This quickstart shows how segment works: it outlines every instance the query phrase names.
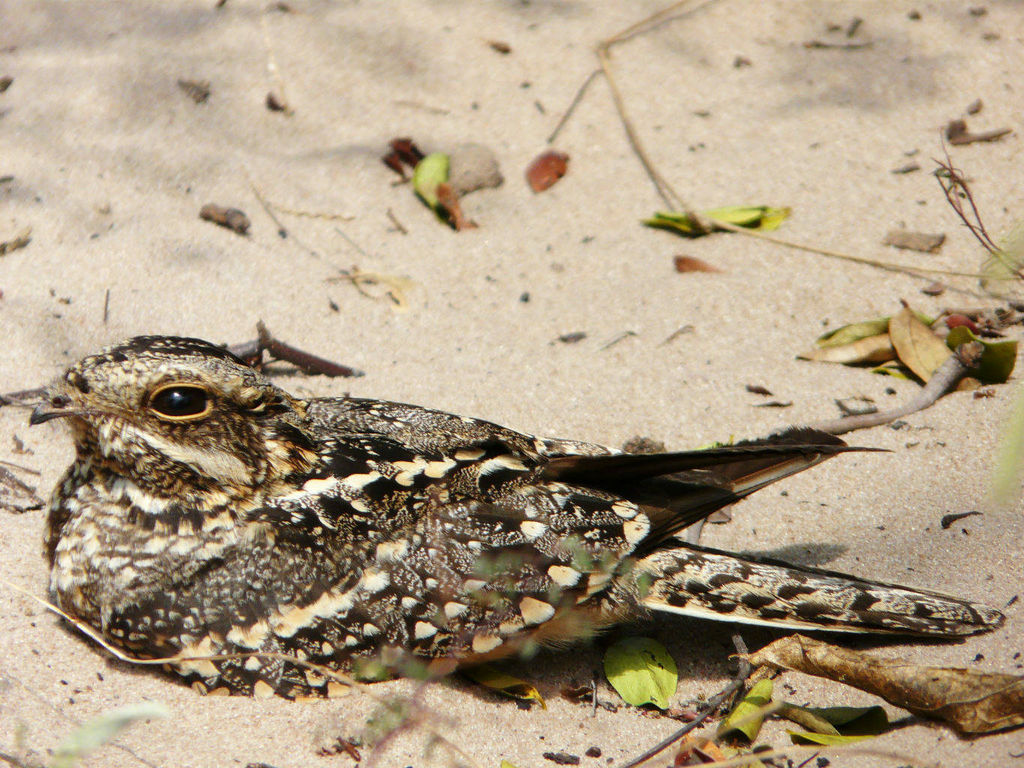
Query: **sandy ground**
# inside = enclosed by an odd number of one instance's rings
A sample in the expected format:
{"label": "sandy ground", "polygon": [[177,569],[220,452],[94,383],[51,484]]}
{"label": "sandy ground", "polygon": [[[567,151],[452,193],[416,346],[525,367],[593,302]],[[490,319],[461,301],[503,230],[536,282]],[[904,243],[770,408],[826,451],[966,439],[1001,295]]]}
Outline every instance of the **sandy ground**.
{"label": "sandy ground", "polygon": [[[353,394],[422,403],[540,433],[618,444],[639,432],[679,449],[835,416],[834,398],[865,394],[886,408],[911,397],[917,385],[794,359],[825,328],[894,311],[903,297],[924,311],[980,301],[966,292],[924,297],[920,280],[724,234],[692,242],[641,227],[638,220],[662,206],[627,143],[604,82],[596,81],[555,145],[572,156],[569,175],[544,195],[530,193],[521,176],[594,64],[593,44],[663,6],[655,2],[289,2],[292,12],[266,11],[264,2],[74,2],[7,0],[0,5],[0,74],[15,78],[0,100],[0,176],[0,240],[31,225],[30,245],[0,259],[0,316],[5,339],[0,392],[36,386],[105,343],[143,332],[195,335],[226,343],[250,340],[261,317],[280,337],[366,371],[358,380],[282,376],[281,385],[301,394]],[[710,2],[614,50],[616,69],[633,119],[663,175],[696,207],[757,203],[793,206],[781,234],[799,241],[916,266],[972,271],[981,249],[952,216],[932,175],[941,128],[979,97],[985,105],[971,129],[1014,128],[1002,142],[953,148],[992,231],[999,232],[1020,216],[1022,17],[1013,2],[723,2]],[[845,456],[738,506],[733,524],[708,529],[705,542],[969,596],[1001,607],[1023,590],[1024,527],[1019,508],[999,509],[986,502],[995,447],[1015,390],[1004,385],[989,400],[956,393],[897,430],[882,428],[855,435],[856,442],[894,452]],[[317,739],[357,735],[378,704],[362,694],[315,704],[201,697],[167,677],[112,662],[21,594],[0,587],[0,752],[13,753],[21,743],[43,758],[74,725],[121,704],[153,699],[169,706],[171,718],[138,726],[85,761],[88,766],[350,766],[350,757],[315,757]],[[548,709],[530,711],[452,679],[422,694],[438,728],[478,766],[543,766],[543,752],[604,750],[582,765],[618,764],[678,726],[625,708],[593,714],[557,695],[568,681],[588,681],[599,668],[604,639],[577,652],[544,654],[512,667],[548,697]],[[441,226],[379,160],[388,139],[409,134],[428,151],[478,141],[496,152],[507,183],[463,201],[480,229],[459,234]],[[943,728],[915,724],[870,743],[891,756],[832,755],[838,766],[1003,765],[1024,748],[1022,731],[965,742]],[[660,638],[680,664],[676,703],[715,692],[728,675],[729,628],[668,617],[628,631]],[[882,646],[881,653],[976,669],[1020,671],[1024,617],[1017,602],[1001,631],[960,644]],[[44,495],[69,461],[72,446],[58,424],[28,429],[24,410],[1,410],[0,457],[36,468]],[[0,515],[0,578],[43,597],[46,575],[39,553],[43,511]],[[412,280],[405,313],[329,278],[353,266]],[[392,740],[375,765],[420,767],[464,763],[415,729]],[[875,702],[857,691],[789,674],[790,700],[825,705]],[[898,252],[879,245],[887,229],[902,226],[949,236],[938,256]],[[253,220],[248,238],[198,219],[204,202],[238,206]],[[277,214],[290,233],[284,240],[254,195],[253,183],[280,208],[350,217],[344,221]],[[266,109],[270,49],[292,115]],[[679,253],[703,258],[723,273],[676,275],[671,258]],[[175,85],[179,77],[211,81],[209,101],[196,105]],[[764,384],[792,408],[761,408],[745,384]],[[941,515],[971,510],[985,512],[942,530]],[[804,47],[811,40],[872,43],[856,49]],[[853,39],[826,28],[864,18]],[[408,693],[410,682],[377,685],[381,696]],[[554,341],[577,330],[588,335],[576,345]],[[749,630],[752,648],[776,635]],[[765,737],[780,746],[788,739],[776,726]],[[892,174],[913,158],[919,172]],[[693,332],[661,343],[684,324]],[[15,434],[32,454],[14,453]],[[616,700],[602,679],[600,697]]]}

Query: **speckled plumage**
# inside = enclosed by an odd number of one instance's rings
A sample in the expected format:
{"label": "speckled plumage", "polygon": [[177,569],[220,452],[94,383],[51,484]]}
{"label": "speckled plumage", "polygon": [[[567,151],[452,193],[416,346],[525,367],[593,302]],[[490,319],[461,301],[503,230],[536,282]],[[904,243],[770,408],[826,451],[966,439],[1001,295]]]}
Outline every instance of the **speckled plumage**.
{"label": "speckled plumage", "polygon": [[[837,438],[806,430],[710,451],[634,456],[579,442],[535,438],[486,422],[413,406],[360,398],[296,399],[224,350],[197,339],[140,336],[80,361],[51,387],[33,422],[65,417],[71,426],[78,456],[53,493],[45,549],[51,565],[50,588],[61,608],[97,628],[112,642],[143,657],[280,652],[342,671],[371,658],[399,670],[408,659],[446,659],[461,663],[504,656],[544,643],[576,639],[604,626],[655,610],[793,627],[956,636],[992,629],[1003,621],[999,612],[966,601],[821,571],[750,560],[685,544],[675,535],[693,522],[765,485],[847,449]],[[330,695],[337,685],[311,670],[275,657],[184,661],[176,667],[203,691],[259,695]]]}

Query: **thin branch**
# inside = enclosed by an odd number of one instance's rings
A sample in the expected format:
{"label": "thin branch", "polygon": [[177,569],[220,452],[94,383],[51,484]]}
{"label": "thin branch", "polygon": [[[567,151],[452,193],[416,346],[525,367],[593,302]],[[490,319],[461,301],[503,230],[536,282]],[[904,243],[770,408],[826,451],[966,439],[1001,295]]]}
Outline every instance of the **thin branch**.
{"label": "thin branch", "polygon": [[929,407],[944,395],[954,389],[964,377],[977,367],[984,349],[980,342],[973,341],[960,345],[955,351],[933,374],[926,384],[914,398],[903,406],[888,411],[860,414],[810,425],[812,428],[835,435],[840,435],[856,430],[888,424],[898,419]]}

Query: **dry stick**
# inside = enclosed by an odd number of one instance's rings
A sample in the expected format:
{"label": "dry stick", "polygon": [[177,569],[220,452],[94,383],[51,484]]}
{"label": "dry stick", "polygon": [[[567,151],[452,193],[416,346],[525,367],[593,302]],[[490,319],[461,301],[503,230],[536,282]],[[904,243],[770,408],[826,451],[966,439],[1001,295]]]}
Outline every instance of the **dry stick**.
{"label": "dry stick", "polygon": [[935,372],[918,394],[909,402],[902,406],[892,410],[858,415],[827,421],[811,425],[815,429],[835,435],[841,435],[854,430],[873,427],[890,423],[898,419],[929,407],[945,394],[954,389],[964,377],[976,368],[984,351],[984,347],[980,342],[972,341],[958,346],[954,352]]}
{"label": "dry stick", "polygon": [[705,711],[696,718],[639,756],[622,764],[617,768],[634,768],[658,754],[689,733],[702,725],[708,718],[712,716],[727,699],[742,688],[746,680],[753,671],[753,667],[742,656],[746,651],[746,646],[738,632],[731,637],[740,657],[739,662],[739,668],[737,674],[729,684],[707,702]]}
{"label": "dry stick", "polygon": [[593,81],[603,71],[600,69],[594,69],[587,77],[579,88],[563,115],[552,132],[547,138],[546,143],[551,144],[556,138],[570,118],[581,101],[588,87]]}
{"label": "dry stick", "polygon": [[330,377],[362,377],[364,373],[348,366],[342,365],[301,350],[275,338],[260,319],[257,323],[258,342],[261,349],[266,350],[271,357],[288,362],[294,365],[307,375],[324,375]]}

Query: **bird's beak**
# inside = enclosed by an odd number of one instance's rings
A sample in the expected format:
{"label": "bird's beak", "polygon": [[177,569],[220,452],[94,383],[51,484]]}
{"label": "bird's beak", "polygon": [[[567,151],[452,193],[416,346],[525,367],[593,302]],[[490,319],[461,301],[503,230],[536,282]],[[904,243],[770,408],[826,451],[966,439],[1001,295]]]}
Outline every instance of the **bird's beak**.
{"label": "bird's beak", "polygon": [[75,413],[70,401],[65,398],[55,397],[48,401],[42,403],[34,408],[29,419],[29,424],[33,426],[47,422],[54,419],[71,416]]}

